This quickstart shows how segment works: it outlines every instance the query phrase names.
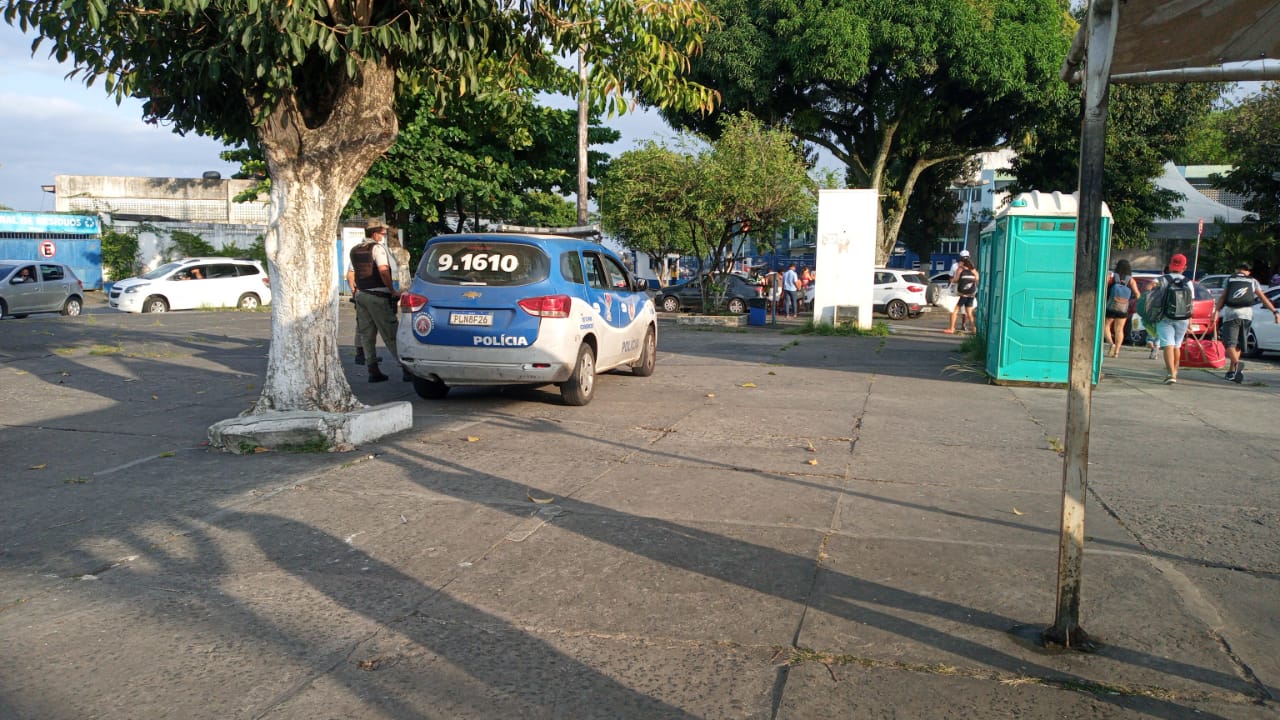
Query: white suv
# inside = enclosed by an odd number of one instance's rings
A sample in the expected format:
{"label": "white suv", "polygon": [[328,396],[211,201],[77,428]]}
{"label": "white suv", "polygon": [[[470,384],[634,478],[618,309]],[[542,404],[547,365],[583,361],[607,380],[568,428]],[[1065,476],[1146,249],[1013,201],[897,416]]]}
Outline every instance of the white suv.
{"label": "white suv", "polygon": [[930,309],[926,298],[930,280],[922,273],[914,270],[876,268],[874,272],[873,297],[873,310],[885,313],[890,319],[899,320],[909,317],[913,318]]}
{"label": "white suv", "polygon": [[248,311],[270,303],[270,280],[258,261],[218,257],[201,257],[169,262],[139,277],[130,278],[114,283],[110,291],[109,307],[126,312],[165,312],[169,310],[237,307]]}

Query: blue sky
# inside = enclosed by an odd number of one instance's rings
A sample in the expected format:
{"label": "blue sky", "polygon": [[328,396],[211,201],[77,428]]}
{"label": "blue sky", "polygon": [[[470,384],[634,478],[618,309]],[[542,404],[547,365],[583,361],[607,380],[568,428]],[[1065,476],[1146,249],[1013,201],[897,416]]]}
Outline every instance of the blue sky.
{"label": "blue sky", "polygon": [[[41,185],[53,185],[55,174],[159,177],[199,177],[204,171],[217,170],[227,177],[238,168],[220,160],[221,143],[194,135],[178,136],[167,127],[143,124],[141,102],[129,99],[117,106],[99,83],[87,88],[81,79],[63,79],[72,68],[47,58],[47,48],[42,47],[33,58],[30,52],[31,37],[0,20],[0,158],[0,204],[17,210],[52,211],[54,197],[41,191]],[[670,137],[672,132],[655,113],[637,110],[604,122],[623,134],[623,140],[602,148],[615,156],[642,140]]]}

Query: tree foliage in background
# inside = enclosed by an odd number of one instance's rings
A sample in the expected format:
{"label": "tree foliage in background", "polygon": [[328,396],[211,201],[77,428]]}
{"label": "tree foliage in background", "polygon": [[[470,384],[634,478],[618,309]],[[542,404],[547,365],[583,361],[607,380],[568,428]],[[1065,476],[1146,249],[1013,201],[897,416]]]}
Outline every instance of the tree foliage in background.
{"label": "tree foliage in background", "polygon": [[[1146,247],[1154,220],[1176,217],[1181,194],[1158,187],[1153,180],[1161,175],[1164,163],[1184,148],[1190,129],[1197,127],[1209,116],[1226,86],[1212,83],[1183,83],[1143,85],[1114,85],[1110,88],[1109,111],[1106,130],[1103,197],[1113,216],[1111,239],[1114,248]],[[1011,170],[1018,180],[1008,189],[1013,193],[1033,190],[1073,192],[1077,189],[1082,104],[1078,92],[1054,98],[1053,111],[1021,144]]]}
{"label": "tree foliage in background", "polygon": [[[536,105],[531,91],[498,91],[457,99],[441,109],[432,97],[421,93],[399,100],[401,132],[392,148],[373,165],[356,190],[343,215],[385,217],[392,225],[406,230],[405,246],[415,258],[428,238],[439,233],[485,228],[490,223],[535,224],[532,220],[564,219],[552,197],[574,190],[576,162],[576,116],[573,110],[558,110]],[[596,144],[614,143],[621,135],[608,127],[592,126],[589,139]],[[593,175],[599,174],[608,156],[595,151],[590,154]],[[576,225],[576,216],[558,225]]]}
{"label": "tree foliage in background", "polygon": [[[882,220],[877,241],[877,260],[883,262],[891,251],[922,178],[932,168],[1013,144],[1038,122],[1059,82],[1056,77],[1075,28],[1064,0],[787,0],[754,4],[743,0],[708,0],[722,24],[707,35],[705,53],[694,61],[694,78],[721,90],[723,112],[747,110],[769,122],[785,123],[799,138],[829,150],[847,169],[847,186],[876,189],[881,197]],[[663,114],[676,124],[714,133],[714,119],[671,110]]]}
{"label": "tree foliage in background", "polygon": [[791,220],[804,217],[814,203],[814,184],[807,174],[807,168],[800,145],[786,129],[769,128],[746,113],[723,117],[718,139],[713,141],[693,135],[685,138],[686,153],[654,143],[617,157],[598,186],[602,226],[626,247],[658,255],[671,251],[696,255],[701,274],[707,259],[713,260],[712,273],[729,271],[745,234],[764,239]]}
{"label": "tree foliage in background", "polygon": [[588,34],[593,86],[616,107],[637,93],[650,102],[693,108],[710,108],[715,93],[684,78],[687,65],[712,17],[697,0],[558,0],[499,2],[492,0],[295,0],[289,3],[246,0],[2,0],[5,21],[39,33],[32,52],[47,42],[53,58],[74,63],[73,73],[117,98],[140,97],[146,120],[169,125],[178,133],[197,132],[238,144],[251,141],[262,150],[272,185],[266,247],[272,278],[272,339],[263,389],[252,411],[299,410],[349,411],[359,408],[338,359],[336,274],[333,253],[340,212],[371,165],[393,144],[400,129],[394,106],[401,84],[435,97],[439,103],[472,93],[491,58],[501,58],[510,77],[574,88],[577,79],[555,59],[577,50]]}
{"label": "tree foliage in background", "polygon": [[1280,270],[1280,83],[1264,85],[1259,93],[1242,101],[1229,116],[1224,128],[1224,144],[1233,159],[1234,167],[1228,174],[1213,177],[1215,186],[1245,197],[1243,208],[1259,218],[1255,227],[1247,228],[1238,247],[1234,248],[1232,260],[1248,260],[1257,265],[1266,264],[1271,271]]}
{"label": "tree foliage in background", "polygon": [[105,273],[110,280],[116,281],[137,275],[141,268],[138,255],[140,244],[136,232],[120,231],[108,227],[102,232],[101,243],[101,259]]}
{"label": "tree foliage in background", "polygon": [[1234,107],[1218,107],[1204,115],[1198,115],[1198,122],[1189,128],[1182,144],[1174,149],[1169,159],[1177,165],[1230,165],[1235,163],[1235,159],[1228,149],[1225,141],[1227,129],[1237,112]]}

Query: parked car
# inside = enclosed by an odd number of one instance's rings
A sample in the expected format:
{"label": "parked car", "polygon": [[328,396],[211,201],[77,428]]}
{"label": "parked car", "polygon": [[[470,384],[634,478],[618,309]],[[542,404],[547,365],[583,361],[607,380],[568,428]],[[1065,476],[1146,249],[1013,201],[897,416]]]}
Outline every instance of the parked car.
{"label": "parked car", "polygon": [[[1214,318],[1213,308],[1217,299],[1199,283],[1193,283],[1193,310],[1188,329],[1188,334],[1198,336],[1212,332]],[[1131,316],[1126,330],[1130,344],[1144,346],[1147,342],[1147,333],[1137,312],[1137,300],[1130,300]],[[1141,295],[1145,295],[1155,287],[1161,275],[1157,273],[1135,272],[1133,276]]]}
{"label": "parked car", "polygon": [[30,313],[55,312],[70,316],[80,315],[83,305],[83,284],[70,267],[57,262],[13,260],[0,260],[0,317],[11,316],[17,318],[26,318]]}
{"label": "parked car", "polygon": [[[743,275],[736,273],[729,273],[718,276],[717,282],[724,286],[721,295],[711,297],[714,302],[718,296],[722,298],[723,306],[731,313],[746,313],[748,309],[748,299],[758,297],[760,293],[760,288]],[[662,289],[660,293],[660,307],[665,312],[677,312],[684,308],[696,311],[703,311],[703,303],[702,288],[698,280],[694,279]]]}
{"label": "parked car", "polygon": [[401,295],[397,343],[400,363],[411,373],[415,392],[427,399],[443,398],[454,385],[558,384],[566,404],[585,405],[593,398],[596,373],[624,367],[641,378],[653,374],[656,365],[657,325],[655,305],[642,283],[629,274],[616,256],[596,243],[566,237],[518,233],[443,235],[429,240],[408,291]]}
{"label": "parked car", "polygon": [[1207,275],[1195,282],[1199,285],[1204,288],[1215,298],[1222,294],[1226,281],[1232,276],[1228,274],[1215,274],[1213,275]]}
{"label": "parked car", "polygon": [[166,263],[143,275],[114,283],[109,294],[109,307],[126,312],[160,313],[173,310],[235,307],[244,310],[253,310],[270,303],[270,280],[260,263],[254,260],[219,257],[197,257]]}
{"label": "parked car", "polygon": [[[1254,357],[1261,355],[1263,351],[1280,352],[1280,325],[1271,311],[1259,301],[1252,308],[1253,315],[1250,330],[1246,338],[1245,354]],[[1280,286],[1268,288],[1264,291],[1267,297],[1276,307],[1280,307]]]}
{"label": "parked car", "polygon": [[911,270],[876,268],[874,272],[873,295],[873,311],[885,313],[890,319],[899,320],[909,317],[916,317],[929,308],[926,297],[929,281],[922,272]]}
{"label": "parked car", "polygon": [[951,283],[952,274],[948,272],[944,272],[933,275],[929,279],[929,286],[926,292],[926,299],[930,305],[937,305],[940,298],[944,296],[948,291]]}

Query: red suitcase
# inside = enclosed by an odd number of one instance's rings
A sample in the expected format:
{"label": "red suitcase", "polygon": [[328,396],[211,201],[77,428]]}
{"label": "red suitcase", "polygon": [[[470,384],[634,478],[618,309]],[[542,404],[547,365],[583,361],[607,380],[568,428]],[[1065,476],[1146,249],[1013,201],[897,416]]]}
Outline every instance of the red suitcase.
{"label": "red suitcase", "polygon": [[1211,339],[1206,339],[1207,332],[1198,337],[1189,333],[1184,339],[1181,351],[1180,367],[1219,369],[1225,367],[1226,363],[1225,349],[1223,343],[1217,339],[1216,326]]}

